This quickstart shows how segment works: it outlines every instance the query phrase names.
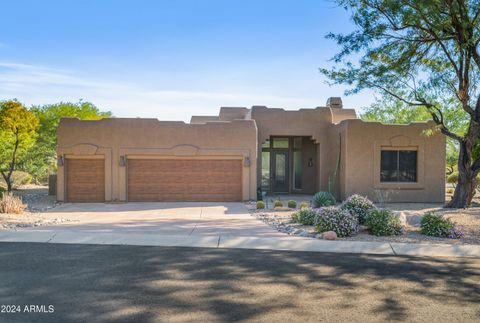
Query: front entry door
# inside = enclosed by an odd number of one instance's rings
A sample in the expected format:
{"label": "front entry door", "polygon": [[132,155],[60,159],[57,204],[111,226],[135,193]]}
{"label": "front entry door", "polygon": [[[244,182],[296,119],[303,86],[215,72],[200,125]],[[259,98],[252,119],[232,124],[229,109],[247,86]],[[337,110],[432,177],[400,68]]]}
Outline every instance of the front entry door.
{"label": "front entry door", "polygon": [[272,151],[272,179],[273,183],[272,184],[273,192],[284,193],[288,193],[289,189],[289,185],[288,162],[289,158],[288,157],[288,150],[284,151]]}

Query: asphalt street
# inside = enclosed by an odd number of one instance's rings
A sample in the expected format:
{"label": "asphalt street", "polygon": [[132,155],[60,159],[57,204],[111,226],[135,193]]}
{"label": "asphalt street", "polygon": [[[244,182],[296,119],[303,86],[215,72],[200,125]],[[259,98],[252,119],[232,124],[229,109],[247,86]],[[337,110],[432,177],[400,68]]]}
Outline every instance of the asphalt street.
{"label": "asphalt street", "polygon": [[244,321],[313,322],[376,322],[395,321],[418,322],[480,322],[480,260],[473,258],[423,258],[358,254],[344,254],[258,250],[128,246],[82,245],[32,243],[0,243],[0,322],[101,322],[108,321],[143,322],[178,322],[187,321],[216,322]]}

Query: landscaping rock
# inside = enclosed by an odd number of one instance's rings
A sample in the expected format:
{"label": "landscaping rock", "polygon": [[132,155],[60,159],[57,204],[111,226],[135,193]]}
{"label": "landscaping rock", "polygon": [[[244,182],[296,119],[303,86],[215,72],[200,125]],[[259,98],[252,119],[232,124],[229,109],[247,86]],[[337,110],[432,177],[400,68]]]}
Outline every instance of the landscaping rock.
{"label": "landscaping rock", "polygon": [[322,238],[325,240],[336,240],[337,238],[337,234],[333,231],[327,231],[323,233],[322,234]]}
{"label": "landscaping rock", "polygon": [[409,225],[412,226],[419,227],[423,215],[418,212],[412,211],[393,211],[393,213],[399,217],[400,221],[403,226]]}
{"label": "landscaping rock", "polygon": [[322,235],[323,234],[319,233],[315,235],[315,238],[318,239],[322,239]]}

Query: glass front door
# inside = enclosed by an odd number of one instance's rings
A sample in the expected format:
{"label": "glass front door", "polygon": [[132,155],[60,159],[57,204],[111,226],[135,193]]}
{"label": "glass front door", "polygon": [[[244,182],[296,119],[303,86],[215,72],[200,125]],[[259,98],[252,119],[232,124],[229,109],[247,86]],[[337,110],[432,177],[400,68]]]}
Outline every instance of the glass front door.
{"label": "glass front door", "polygon": [[289,171],[288,162],[289,158],[288,154],[288,150],[284,151],[277,151],[273,150],[272,153],[272,187],[274,192],[284,193],[289,191],[289,176],[288,169]]}

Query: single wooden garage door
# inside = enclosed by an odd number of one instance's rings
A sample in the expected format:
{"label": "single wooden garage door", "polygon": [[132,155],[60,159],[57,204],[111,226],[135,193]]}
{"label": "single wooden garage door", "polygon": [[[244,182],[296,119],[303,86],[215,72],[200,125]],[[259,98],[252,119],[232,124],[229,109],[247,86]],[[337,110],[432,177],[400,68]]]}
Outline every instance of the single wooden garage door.
{"label": "single wooden garage door", "polygon": [[242,160],[214,160],[158,159],[129,159],[127,163],[128,171],[128,201],[242,201]]}
{"label": "single wooden garage door", "polygon": [[105,163],[103,159],[66,159],[66,171],[67,189],[66,193],[68,202],[105,202]]}

